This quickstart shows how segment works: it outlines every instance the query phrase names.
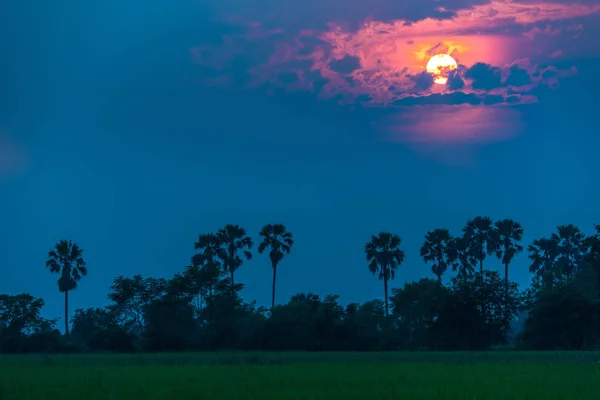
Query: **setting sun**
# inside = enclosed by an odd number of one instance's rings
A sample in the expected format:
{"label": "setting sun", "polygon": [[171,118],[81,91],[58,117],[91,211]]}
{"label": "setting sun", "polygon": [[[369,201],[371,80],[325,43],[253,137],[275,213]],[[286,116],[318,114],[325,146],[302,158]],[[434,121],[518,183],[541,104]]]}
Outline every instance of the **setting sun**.
{"label": "setting sun", "polygon": [[449,55],[445,54],[438,54],[430,58],[426,66],[426,71],[434,76],[434,82],[437,84],[443,84],[447,83],[448,77],[449,72],[457,68],[457,64],[453,57]]}

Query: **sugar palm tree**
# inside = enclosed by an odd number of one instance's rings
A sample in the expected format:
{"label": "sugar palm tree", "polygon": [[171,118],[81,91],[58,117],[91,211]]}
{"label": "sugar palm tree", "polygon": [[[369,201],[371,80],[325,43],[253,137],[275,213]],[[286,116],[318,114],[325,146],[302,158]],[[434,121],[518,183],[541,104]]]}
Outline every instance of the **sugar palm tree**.
{"label": "sugar palm tree", "polygon": [[489,217],[478,216],[468,221],[463,230],[463,236],[470,242],[469,247],[473,253],[473,257],[479,262],[480,273],[483,277],[483,263],[487,255],[491,255],[494,253],[496,246],[494,243],[495,237],[493,222]]}
{"label": "sugar palm tree", "polygon": [[268,224],[263,227],[259,233],[263,240],[258,247],[259,254],[263,254],[268,249],[270,249],[269,256],[273,269],[272,292],[272,309],[275,307],[275,294],[277,270],[278,265],[286,254],[289,254],[294,243],[292,234],[286,230],[286,227],[282,224]]}
{"label": "sugar palm tree", "polygon": [[600,270],[600,224],[594,224],[595,232],[591,235],[585,238],[583,242],[583,249],[584,253],[583,257],[585,269],[590,270],[596,271]]}
{"label": "sugar palm tree", "polygon": [[470,248],[470,243],[468,239],[463,236],[458,237],[454,237],[448,246],[449,260],[453,271],[458,271],[458,278],[465,282],[474,275],[477,260],[473,257],[473,253]]}
{"label": "sugar palm tree", "polygon": [[427,232],[425,236],[425,241],[420,250],[420,255],[426,263],[433,262],[432,267],[432,271],[437,278],[440,285],[442,284],[442,276],[447,269],[450,263],[450,256],[449,247],[452,241],[452,237],[448,229],[436,229],[435,230]]}
{"label": "sugar palm tree", "polygon": [[579,228],[572,224],[567,225],[558,225],[556,233],[552,234],[552,239],[558,243],[558,252],[557,267],[560,269],[559,273],[568,279],[573,277],[577,270],[578,266],[582,263],[584,255],[584,244],[586,237],[584,233]]}
{"label": "sugar palm tree", "polygon": [[553,286],[557,274],[556,267],[556,263],[559,253],[557,238],[550,238],[542,238],[534,240],[532,244],[528,246],[529,257],[532,262],[530,266],[529,271],[541,279],[545,289]]}
{"label": "sugar palm tree", "polygon": [[400,249],[401,239],[398,235],[387,232],[381,232],[376,236],[372,236],[370,241],[366,243],[365,248],[366,257],[369,264],[369,270],[374,275],[378,275],[379,279],[384,281],[384,288],[385,308],[386,316],[389,316],[388,295],[388,281],[395,278],[395,272],[403,262],[405,257],[404,252]]}
{"label": "sugar palm tree", "polygon": [[64,294],[65,308],[64,312],[65,324],[65,335],[69,337],[69,315],[68,310],[69,292],[75,290],[82,277],[87,275],[87,271],[86,264],[82,257],[83,250],[75,243],[69,240],[60,240],[48,253],[48,258],[46,262],[46,267],[50,269],[50,272],[60,274],[60,276],[57,282],[59,291]]}
{"label": "sugar palm tree", "polygon": [[590,257],[593,259],[600,256],[600,224],[594,224],[595,232],[584,240],[584,248],[587,253],[588,258]]}
{"label": "sugar palm tree", "polygon": [[508,281],[509,265],[517,254],[523,251],[523,247],[519,243],[522,239],[524,231],[520,224],[510,219],[506,219],[495,222],[496,244],[496,256],[501,261],[505,268],[505,280],[508,289]]}
{"label": "sugar palm tree", "polygon": [[222,263],[226,256],[224,251],[221,246],[218,235],[211,233],[207,234],[200,234],[194,245],[195,250],[199,250],[199,253],[195,254],[192,259],[192,264],[198,266],[203,265],[206,263],[215,264],[222,268]]}
{"label": "sugar palm tree", "polygon": [[240,255],[240,253],[248,260],[252,259],[252,254],[250,251],[253,245],[253,241],[246,233],[245,229],[237,225],[228,224],[217,232],[217,239],[225,256],[223,263],[224,270],[230,274],[232,295],[235,294],[234,272],[242,265],[243,261]]}
{"label": "sugar palm tree", "polygon": [[[496,247],[496,256],[503,263],[505,270],[505,284],[504,297],[505,309],[508,310],[509,279],[508,274],[509,270],[509,266],[516,254],[517,254],[523,251],[523,247],[519,243],[522,239],[524,231],[521,225],[513,220],[509,219],[504,219],[495,222],[495,239],[494,244]],[[509,314],[507,312],[507,319]]]}

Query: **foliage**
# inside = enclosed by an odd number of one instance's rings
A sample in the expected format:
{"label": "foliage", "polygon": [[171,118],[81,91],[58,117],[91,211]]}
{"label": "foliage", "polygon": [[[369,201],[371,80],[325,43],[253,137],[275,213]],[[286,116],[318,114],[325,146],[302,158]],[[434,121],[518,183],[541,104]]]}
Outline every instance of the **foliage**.
{"label": "foliage", "polygon": [[220,249],[220,253],[223,258],[222,266],[224,271],[230,274],[231,294],[234,295],[235,290],[234,285],[235,285],[234,274],[236,270],[240,268],[243,263],[243,257],[247,260],[252,259],[252,254],[250,250],[253,246],[253,240],[246,234],[246,230],[238,225],[227,224],[224,228],[217,230],[216,238]]}
{"label": "foliage", "polygon": [[57,282],[59,291],[64,294],[65,311],[64,312],[65,334],[69,336],[69,328],[68,297],[68,293],[76,289],[79,281],[87,274],[86,263],[82,257],[83,249],[77,244],[69,240],[60,240],[48,253],[48,258],[46,262],[46,266],[52,273],[61,274]]}
{"label": "foliage", "polygon": [[[406,259],[400,236],[386,231],[372,236],[364,248],[369,271],[384,283],[384,298],[343,305],[336,294],[321,296],[310,293],[298,293],[283,304],[275,304],[276,271],[284,256],[290,253],[294,242],[292,235],[283,224],[266,224],[259,232],[258,253],[268,254],[273,270],[272,300],[270,310],[242,299],[243,283],[233,280],[244,259],[250,259],[253,240],[239,225],[228,225],[216,232],[199,235],[189,264],[168,279],[137,275],[116,277],[109,289],[107,307],[75,310],[63,336],[55,327],[56,320],[42,318],[43,301],[28,294],[0,294],[0,351],[6,353],[47,352],[154,352],[228,349],[251,350],[346,351],[420,350],[486,350],[515,343],[521,349],[586,350],[600,348],[600,226],[595,225],[592,234],[586,235],[575,225],[561,225],[550,235],[534,240],[527,248],[532,276],[531,285],[522,291],[509,279],[508,268],[525,246],[521,244],[523,229],[518,222],[508,219],[493,222],[489,217],[477,217],[469,220],[459,236],[453,236],[449,230],[440,228],[426,233],[420,253],[423,261],[430,264],[434,279],[424,278],[414,282],[405,282],[401,288],[388,287]],[[87,271],[80,246],[65,240],[58,243],[48,255],[47,268],[59,275],[59,290],[65,294],[65,312],[68,317],[67,297]],[[483,260],[494,254],[504,268],[504,274],[492,269],[483,269]],[[451,268],[457,274],[449,279],[441,279]],[[521,332],[514,329],[522,324]]]}
{"label": "foliage", "polygon": [[478,216],[468,221],[463,229],[463,235],[469,243],[468,249],[469,247],[472,257],[479,262],[480,268],[480,273],[483,273],[483,263],[485,260],[487,255],[492,255],[497,247],[496,236],[494,229],[493,222],[491,218],[484,216]]}
{"label": "foliage", "polygon": [[56,351],[57,344],[60,340],[60,336],[54,328],[56,320],[49,320],[41,317],[41,310],[44,304],[42,299],[36,298],[27,293],[12,296],[7,294],[0,294],[0,352],[11,353],[27,352],[31,350],[46,351]]}
{"label": "foliage", "polygon": [[405,253],[400,249],[401,239],[398,235],[387,232],[382,232],[376,236],[372,236],[370,241],[365,246],[366,257],[369,264],[369,270],[374,275],[378,275],[379,279],[384,281],[385,314],[389,316],[388,293],[388,280],[394,279],[396,270],[404,262]]}
{"label": "foliage", "polygon": [[445,229],[436,229],[426,233],[425,241],[420,250],[420,254],[425,263],[432,262],[432,271],[437,278],[440,286],[442,282],[442,276],[446,271],[452,259],[452,253],[451,248],[453,240],[449,230]]}
{"label": "foliage", "polygon": [[268,249],[270,249],[269,256],[273,269],[272,296],[272,309],[275,305],[275,297],[276,277],[277,267],[285,255],[290,253],[294,242],[292,234],[286,230],[286,227],[282,224],[270,224],[264,226],[259,233],[259,234],[264,240],[259,244],[258,251],[261,255]]}

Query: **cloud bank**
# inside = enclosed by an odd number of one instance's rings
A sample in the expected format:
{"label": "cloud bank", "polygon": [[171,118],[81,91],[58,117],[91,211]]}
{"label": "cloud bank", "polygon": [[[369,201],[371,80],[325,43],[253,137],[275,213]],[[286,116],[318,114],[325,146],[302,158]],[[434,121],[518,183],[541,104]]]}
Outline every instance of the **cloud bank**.
{"label": "cloud bank", "polygon": [[[389,2],[350,2],[340,11],[339,2],[325,0],[314,4],[315,22],[303,27],[302,21],[308,21],[309,5],[296,9],[273,5],[273,13],[265,18],[245,19],[241,16],[227,17],[230,23],[242,28],[241,32],[225,36],[218,45],[200,45],[191,49],[193,60],[202,70],[200,82],[231,89],[258,89],[313,92],[318,99],[368,107],[397,107],[405,112],[413,107],[408,115],[400,119],[404,124],[413,119],[412,127],[420,127],[419,141],[441,139],[422,132],[433,131],[432,125],[413,122],[420,120],[414,115],[425,106],[427,116],[433,106],[440,119],[458,120],[449,114],[464,111],[464,122],[470,114],[480,119],[506,117],[506,111],[472,111],[480,108],[487,110],[539,102],[534,90],[539,87],[558,88],[562,79],[577,75],[576,65],[558,68],[556,62],[565,60],[577,42],[582,43],[583,22],[598,16],[600,3],[588,2],[493,1],[489,2],[458,0],[449,5],[439,1],[409,2],[413,5],[398,6]],[[459,63],[444,86],[436,84],[425,69],[428,59],[437,54],[449,54]],[[362,9],[353,16],[351,11],[355,5]],[[448,134],[451,141],[466,137]],[[414,132],[403,136],[414,141]],[[465,136],[474,141],[472,133]]]}

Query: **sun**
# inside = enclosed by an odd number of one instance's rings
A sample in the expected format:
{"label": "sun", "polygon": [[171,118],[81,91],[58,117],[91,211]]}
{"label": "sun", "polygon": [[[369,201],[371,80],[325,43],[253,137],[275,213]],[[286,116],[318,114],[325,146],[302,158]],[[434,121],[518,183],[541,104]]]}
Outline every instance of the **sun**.
{"label": "sun", "polygon": [[437,84],[446,84],[448,79],[448,75],[450,71],[456,69],[458,65],[454,58],[449,55],[445,54],[437,54],[430,58],[426,66],[426,71],[434,76],[434,82]]}

